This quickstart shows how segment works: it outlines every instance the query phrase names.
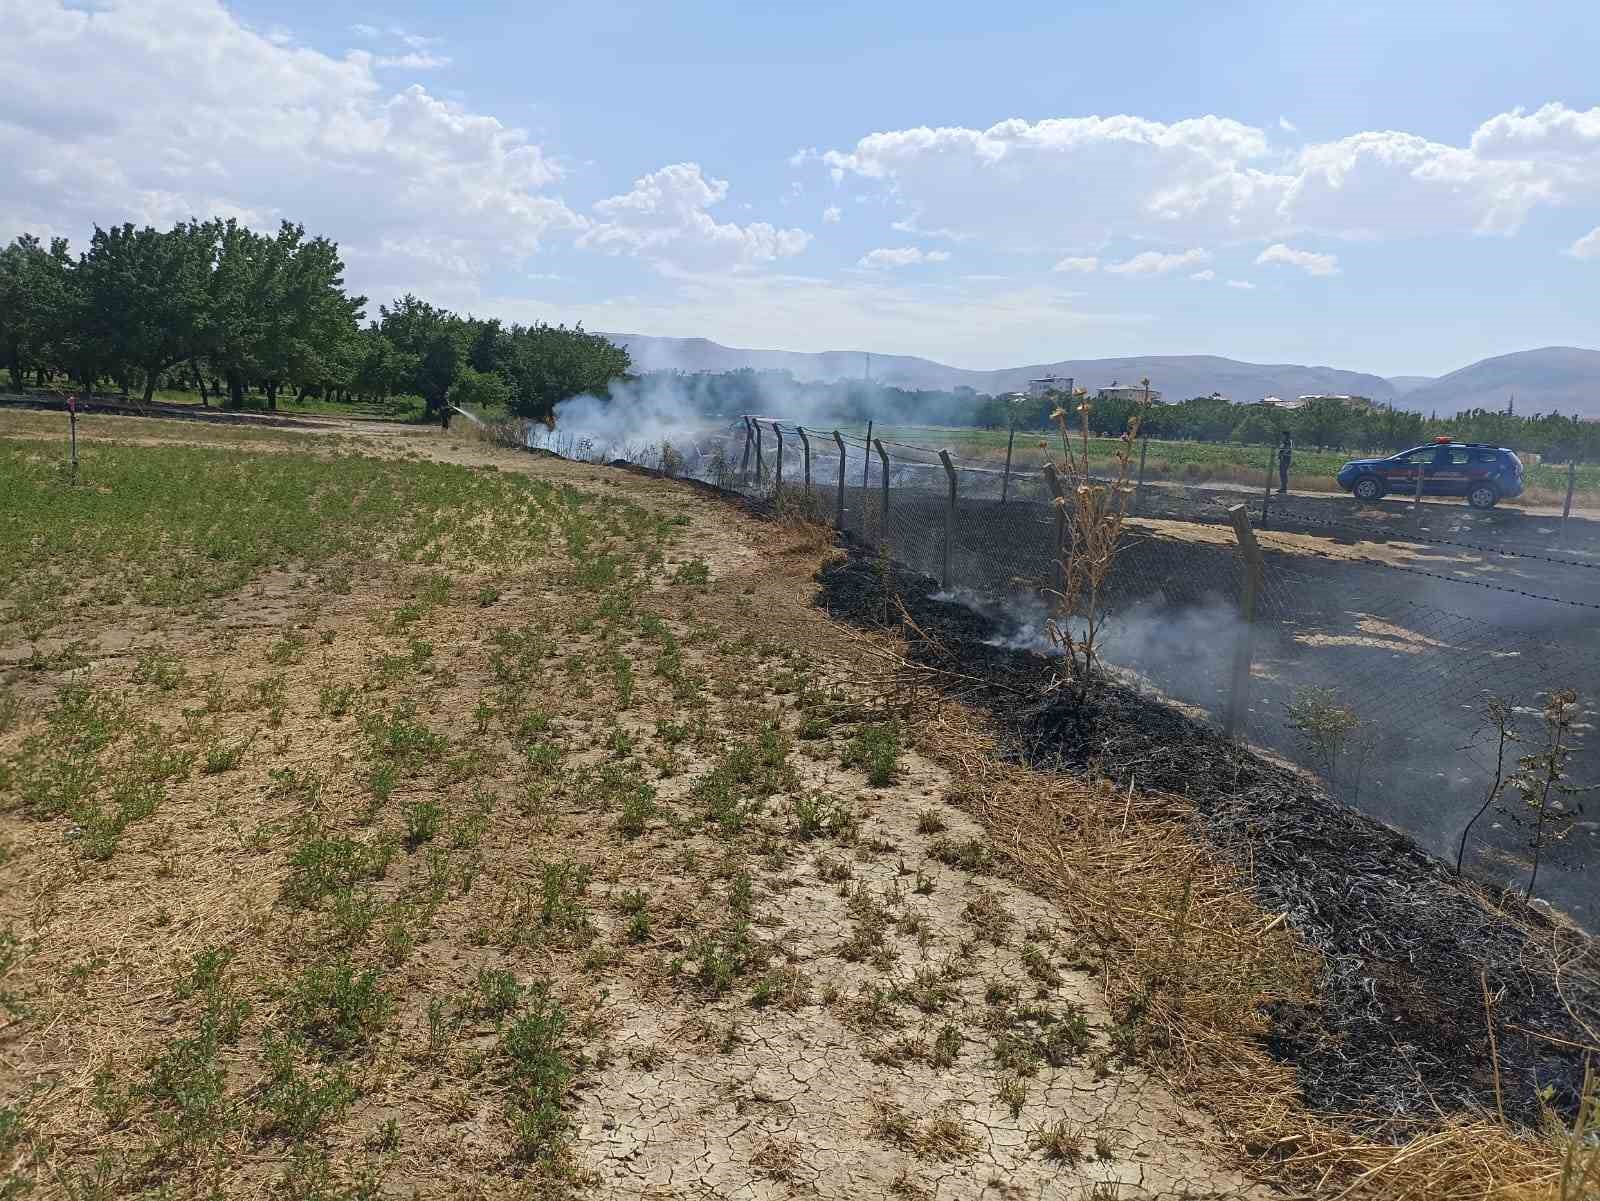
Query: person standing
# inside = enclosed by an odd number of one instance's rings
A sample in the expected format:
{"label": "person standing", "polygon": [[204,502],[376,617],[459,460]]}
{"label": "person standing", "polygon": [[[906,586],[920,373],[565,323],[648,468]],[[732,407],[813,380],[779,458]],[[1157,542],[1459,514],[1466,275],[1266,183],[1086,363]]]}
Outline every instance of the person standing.
{"label": "person standing", "polygon": [[451,405],[446,401],[441,410],[441,423],[443,431],[448,431],[450,426],[451,412]]}
{"label": "person standing", "polygon": [[1287,494],[1289,473],[1292,460],[1293,449],[1291,433],[1286,429],[1281,435],[1281,439],[1277,454],[1280,485],[1278,491],[1279,495]]}

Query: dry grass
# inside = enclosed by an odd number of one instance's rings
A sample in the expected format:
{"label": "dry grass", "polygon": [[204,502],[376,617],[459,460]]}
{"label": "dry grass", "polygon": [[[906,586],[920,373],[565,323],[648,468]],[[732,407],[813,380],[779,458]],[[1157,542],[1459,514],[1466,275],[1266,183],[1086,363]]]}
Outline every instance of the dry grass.
{"label": "dry grass", "polygon": [[1196,843],[1188,831],[1186,806],[1179,798],[1117,791],[1107,784],[1043,775],[996,763],[993,744],[975,714],[950,704],[924,725],[923,749],[953,772],[962,806],[984,823],[992,843],[1030,885],[1052,900],[1094,942],[1107,1001],[1124,1016],[1119,1045],[1154,1065],[1179,1093],[1197,1098],[1222,1120],[1240,1155],[1268,1174],[1319,1196],[1427,1201],[1477,1201],[1491,1197],[1583,1197],[1581,1192],[1558,1193],[1561,1166],[1555,1144],[1484,1120],[1446,1119],[1400,1147],[1362,1137],[1336,1116],[1307,1111],[1289,1067],[1272,1060],[1260,1044],[1267,1025],[1262,1006],[1275,999],[1311,999],[1315,961],[1287,932],[1279,916],[1262,912],[1249,897],[1236,873]]}

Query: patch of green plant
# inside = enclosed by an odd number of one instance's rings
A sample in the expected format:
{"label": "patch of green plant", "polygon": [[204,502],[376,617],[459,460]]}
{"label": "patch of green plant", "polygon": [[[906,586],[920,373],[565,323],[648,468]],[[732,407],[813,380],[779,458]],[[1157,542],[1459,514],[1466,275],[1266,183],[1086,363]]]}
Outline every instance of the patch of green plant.
{"label": "patch of green plant", "polygon": [[172,691],[182,684],[186,677],[186,672],[176,656],[169,651],[153,648],[142,653],[137,660],[132,675],[136,683],[151,685],[164,692]]}
{"label": "patch of green plant", "polygon": [[290,855],[291,874],[283,887],[284,898],[305,906],[313,906],[326,896],[364,880],[381,879],[386,873],[395,849],[387,841],[363,842],[328,830],[311,820],[301,827],[302,838]]}
{"label": "patch of green plant", "polygon": [[380,972],[374,968],[359,971],[347,958],[335,962],[314,964],[306,968],[293,984],[286,999],[285,1012],[289,1027],[329,1054],[344,1054],[362,1045],[385,1024],[392,1007],[392,1001],[384,987]]}
{"label": "patch of green plant", "polygon": [[446,819],[445,809],[430,797],[411,802],[405,806],[406,843],[412,850],[424,843],[432,841],[442,829]]}
{"label": "patch of green plant", "polygon": [[710,567],[704,560],[696,558],[685,561],[679,565],[672,578],[673,582],[680,585],[703,586],[709,583],[710,577]]}
{"label": "patch of green plant", "polygon": [[302,1062],[304,1048],[295,1039],[268,1032],[263,1043],[263,1053],[267,1066],[267,1077],[259,1092],[258,1103],[264,1114],[262,1133],[299,1141],[319,1132],[338,1118],[357,1099],[357,1089],[343,1066],[312,1068]]}
{"label": "patch of green plant", "polygon": [[866,773],[868,785],[882,787],[894,782],[898,775],[901,740],[898,723],[888,722],[862,727],[847,744],[841,756],[841,766],[848,768],[859,768]]}
{"label": "patch of green plant", "polygon": [[565,1097],[576,1068],[565,1044],[569,1017],[546,981],[541,980],[528,987],[517,1015],[502,1027],[497,1048],[505,1065],[508,1091],[507,1117],[518,1157],[530,1162],[553,1159],[569,1124],[564,1109]]}

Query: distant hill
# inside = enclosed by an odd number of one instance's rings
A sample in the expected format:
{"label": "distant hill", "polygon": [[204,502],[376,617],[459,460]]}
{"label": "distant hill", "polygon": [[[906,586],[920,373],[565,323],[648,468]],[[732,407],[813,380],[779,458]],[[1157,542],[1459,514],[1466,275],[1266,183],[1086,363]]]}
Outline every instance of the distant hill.
{"label": "distant hill", "polygon": [[1407,376],[1393,376],[1387,377],[1389,382],[1393,387],[1397,395],[1402,396],[1417,389],[1433,382],[1438,377],[1405,375]]}
{"label": "distant hill", "polygon": [[1548,347],[1486,358],[1403,394],[1400,403],[1406,408],[1450,414],[1469,408],[1504,408],[1509,397],[1514,397],[1517,414],[1554,411],[1600,419],[1600,351],[1569,347]]}
{"label": "distant hill", "polygon": [[[1255,364],[1214,356],[1153,356],[1058,361],[990,371],[966,370],[919,357],[870,354],[870,375],[883,383],[910,389],[951,389],[965,385],[985,394],[1025,390],[1029,380],[1046,376],[1069,376],[1091,390],[1117,382],[1126,385],[1147,377],[1166,398],[1179,399],[1219,392],[1237,401],[1253,401],[1267,395],[1291,397],[1309,393],[1359,394],[1384,403],[1395,400],[1400,392],[1381,376],[1322,367],[1281,364]],[[690,372],[717,372],[741,369],[788,370],[798,379],[820,381],[862,377],[869,367],[866,351],[798,352],[730,348],[703,338],[669,338],[609,332],[606,336],[629,347],[636,371],[679,370]]]}

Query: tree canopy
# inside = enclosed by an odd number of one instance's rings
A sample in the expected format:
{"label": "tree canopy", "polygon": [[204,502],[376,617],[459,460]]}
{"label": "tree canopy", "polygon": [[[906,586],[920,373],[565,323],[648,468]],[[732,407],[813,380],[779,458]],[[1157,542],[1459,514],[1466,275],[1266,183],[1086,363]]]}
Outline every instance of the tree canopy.
{"label": "tree canopy", "polygon": [[86,250],[74,259],[64,238],[45,244],[25,234],[0,251],[0,358],[15,389],[66,381],[87,392],[109,381],[126,394],[137,387],[148,403],[158,387],[195,385],[206,402],[208,380],[230,406],[241,407],[253,391],[274,409],[281,389],[337,401],[407,395],[421,396],[428,413],[455,402],[547,420],[558,402],[586,392],[602,392],[631,366],[627,352],[599,335],[563,325],[507,325],[435,307],[409,294],[379,309],[378,320],[361,324],[367,298],[347,293],[338,245],[287,221],[269,236],[232,220],[184,221],[165,231],[128,224],[95,230]]}

